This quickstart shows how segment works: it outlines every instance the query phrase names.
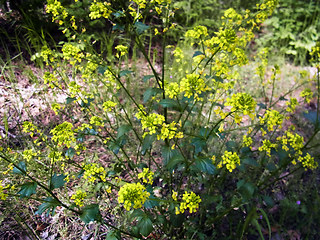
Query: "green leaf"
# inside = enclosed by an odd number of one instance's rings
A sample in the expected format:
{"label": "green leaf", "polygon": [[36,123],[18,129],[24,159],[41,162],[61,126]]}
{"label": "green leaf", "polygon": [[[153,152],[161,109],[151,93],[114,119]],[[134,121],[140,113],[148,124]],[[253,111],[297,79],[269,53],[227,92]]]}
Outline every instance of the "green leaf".
{"label": "green leaf", "polygon": [[162,107],[167,108],[174,108],[179,110],[180,111],[181,109],[177,101],[172,99],[162,99],[159,103]]}
{"label": "green leaf", "polygon": [[147,216],[146,215],[142,217],[138,223],[138,225],[137,225],[139,229],[141,235],[145,236],[146,237],[153,231],[153,227],[151,219]]}
{"label": "green leaf", "polygon": [[67,97],[66,100],[66,104],[69,104],[76,100],[76,98]]}
{"label": "green leaf", "polygon": [[154,75],[147,75],[143,77],[143,81],[146,82],[152,78],[154,78]]}
{"label": "green leaf", "polygon": [[37,215],[41,215],[43,212],[48,211],[48,216],[51,210],[52,211],[52,215],[54,215],[55,208],[61,204],[55,199],[51,197],[46,197],[48,198],[44,199],[44,203],[43,203],[39,206],[37,211],[34,213]]}
{"label": "green leaf", "polygon": [[192,58],[200,55],[204,55],[204,53],[200,51],[197,51],[193,54]]}
{"label": "green leaf", "polygon": [[87,206],[82,209],[82,215],[81,213],[80,218],[83,222],[88,223],[89,223],[93,221],[99,221],[101,219],[101,215],[99,209],[99,205],[97,204],[92,204]]}
{"label": "green leaf", "polygon": [[120,232],[115,230],[110,230],[112,231],[109,231],[105,239],[106,240],[121,240],[121,234]]}
{"label": "green leaf", "polygon": [[177,165],[181,163],[184,163],[184,159],[182,155],[180,154],[176,155],[174,155],[174,156],[170,158],[166,165],[167,169],[171,171],[175,168],[176,168]]}
{"label": "green leaf", "polygon": [[137,32],[139,35],[142,34],[142,33],[150,28],[149,26],[143,23],[139,22],[135,22],[135,23],[134,25],[137,31]]}
{"label": "green leaf", "polygon": [[31,196],[31,195],[36,193],[37,183],[33,182],[28,182],[24,184],[21,187],[20,191],[18,193],[20,196],[20,198],[27,197]]}
{"label": "green leaf", "polygon": [[196,137],[191,140],[191,144],[195,147],[195,154],[196,154],[200,153],[203,149],[207,147],[207,144],[205,139],[204,138]]}
{"label": "green leaf", "polygon": [[71,147],[70,148],[69,147],[65,153],[65,156],[71,159],[73,158],[73,157],[76,153],[75,149]]}
{"label": "green leaf", "polygon": [[154,134],[152,135],[146,135],[143,140],[142,145],[141,154],[144,155],[145,155],[146,151],[147,152],[150,148],[151,150],[152,144],[156,139],[156,135]]}
{"label": "green leaf", "polygon": [[65,183],[67,181],[63,180],[67,177],[66,176],[62,174],[61,175],[57,175],[56,172],[52,177],[50,181],[50,189],[53,190],[53,189],[62,187]]}
{"label": "green leaf", "polygon": [[[303,113],[303,116],[311,123],[317,127],[320,128],[320,121],[317,124],[317,112],[315,111],[308,111],[307,113]],[[318,118],[320,119],[320,117]]]}
{"label": "green leaf", "polygon": [[120,138],[132,129],[132,126],[130,125],[122,125],[118,128],[117,133],[117,139],[118,139]]}
{"label": "green leaf", "polygon": [[93,103],[94,99],[95,98],[87,98],[86,101],[81,101],[80,105],[82,106],[80,107],[89,107],[92,101]]}
{"label": "green leaf", "polygon": [[248,182],[243,181],[245,180],[241,180],[237,182],[237,188],[244,201],[246,201],[250,200],[253,196],[255,191],[255,187],[252,183]]}
{"label": "green leaf", "polygon": [[277,168],[275,164],[273,163],[268,163],[266,167],[270,172],[274,172],[273,171],[277,170]]}
{"label": "green leaf", "polygon": [[133,73],[133,71],[127,70],[122,70],[121,72],[120,70],[119,76],[122,77],[127,75]]}
{"label": "green leaf", "polygon": [[114,26],[113,24],[112,30],[115,30],[124,31],[125,27],[124,26],[119,24],[115,24]]}
{"label": "green leaf", "polygon": [[148,88],[144,93],[143,97],[143,101],[146,102],[152,97],[158,94],[163,92],[163,90],[158,88]]}
{"label": "green leaf", "polygon": [[13,173],[16,174],[18,174],[25,175],[27,170],[25,162],[22,161],[18,163],[18,167],[14,167],[13,169]]}
{"label": "green leaf", "polygon": [[210,174],[215,174],[216,168],[213,164],[211,159],[209,158],[197,158],[193,166],[192,165],[193,169]]}
{"label": "green leaf", "polygon": [[97,69],[98,73],[103,75],[105,72],[106,71],[108,70],[108,66],[99,66]]}
{"label": "green leaf", "polygon": [[228,141],[226,144],[226,146],[228,151],[235,151],[237,147],[237,143],[234,141]]}
{"label": "green leaf", "polygon": [[250,166],[257,167],[259,167],[259,165],[255,159],[251,158],[248,157],[248,158],[241,159],[241,162]]}

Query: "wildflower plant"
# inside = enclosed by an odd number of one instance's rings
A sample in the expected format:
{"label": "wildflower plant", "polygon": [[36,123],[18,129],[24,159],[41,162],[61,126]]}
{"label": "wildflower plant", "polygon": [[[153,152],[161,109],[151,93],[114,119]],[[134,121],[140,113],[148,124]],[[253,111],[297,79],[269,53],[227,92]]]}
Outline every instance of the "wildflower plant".
{"label": "wildflower plant", "polygon": [[[172,21],[175,10],[170,0],[142,0],[114,2],[95,0],[73,2],[68,5],[56,0],[48,0],[46,10],[59,25],[68,41],[59,43],[58,49],[43,48],[42,55],[48,69],[42,78],[45,85],[66,96],[65,103],[51,104],[52,110],[61,116],[60,121],[46,131],[28,120],[22,124],[23,133],[33,146],[22,150],[3,147],[0,152],[1,161],[8,184],[16,184],[17,175],[21,179],[18,190],[9,188],[0,181],[0,198],[5,201],[16,196],[41,202],[37,213],[52,212],[59,206],[77,215],[86,223],[96,221],[108,228],[111,237],[116,232],[118,237],[143,239],[157,233],[160,239],[201,239],[223,234],[218,226],[228,217],[236,219],[230,225],[232,238],[242,238],[250,224],[257,226],[255,216],[260,207],[263,212],[264,201],[262,196],[281,179],[300,170],[317,169],[317,157],[310,146],[319,130],[319,119],[317,111],[314,134],[306,139],[298,133],[284,128],[284,123],[295,112],[299,102],[297,98],[286,99],[292,90],[279,97],[272,96],[275,84],[265,84],[264,94],[268,94],[267,87],[271,85],[270,101],[266,104],[259,102],[250,93],[237,89],[237,81],[242,81],[235,68],[248,62],[245,49],[254,36],[254,32],[276,7],[277,1],[265,0],[256,6],[258,12],[252,13],[248,10],[240,13],[233,9],[226,10],[222,20],[224,24],[211,37],[205,26],[197,26],[185,33],[183,42],[194,54],[190,56],[180,48],[168,48],[167,38],[174,25]],[[104,40],[90,36],[72,9],[86,3],[90,5],[84,9],[88,21],[112,24],[111,50],[103,48]],[[145,39],[156,32],[163,41],[163,52],[153,60],[144,47]],[[148,75],[128,64],[129,54],[139,52],[145,59]],[[266,77],[266,54],[260,53],[261,62],[256,72],[263,82]],[[320,92],[312,93],[310,89],[301,91],[301,97],[309,100]],[[158,21],[156,27],[149,23],[151,14]],[[112,209],[112,222],[105,214],[105,209]],[[275,83],[278,72],[276,66],[270,83]],[[285,109],[278,109],[276,104],[286,100]],[[160,63],[160,67],[156,66],[156,59]],[[127,43],[132,40],[132,46]]]}

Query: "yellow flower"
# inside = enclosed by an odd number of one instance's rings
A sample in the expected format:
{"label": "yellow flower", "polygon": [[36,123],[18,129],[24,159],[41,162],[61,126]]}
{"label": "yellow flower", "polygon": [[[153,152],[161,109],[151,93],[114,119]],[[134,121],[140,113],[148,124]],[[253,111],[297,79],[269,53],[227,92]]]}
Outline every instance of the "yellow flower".
{"label": "yellow flower", "polygon": [[154,172],[150,171],[150,169],[148,168],[143,168],[143,172],[142,172],[138,174],[138,178],[143,180],[144,183],[149,183],[151,186],[153,183],[153,178]]}
{"label": "yellow flower", "polygon": [[233,153],[228,151],[225,151],[224,155],[222,157],[222,162],[220,162],[221,164],[226,165],[226,167],[231,173],[236,167],[236,165],[240,165],[240,159],[236,152]]}
{"label": "yellow flower", "polygon": [[176,214],[182,213],[189,208],[189,212],[192,213],[196,212],[199,207],[201,200],[200,196],[197,195],[193,192],[188,193],[186,190],[184,194],[183,193],[182,201],[180,204],[179,208],[176,208]]}
{"label": "yellow flower", "polygon": [[118,200],[119,204],[123,203],[126,210],[129,211],[132,206],[134,209],[141,208],[142,206],[150,195],[150,193],[146,191],[145,187],[139,183],[127,183],[121,187],[118,193]]}

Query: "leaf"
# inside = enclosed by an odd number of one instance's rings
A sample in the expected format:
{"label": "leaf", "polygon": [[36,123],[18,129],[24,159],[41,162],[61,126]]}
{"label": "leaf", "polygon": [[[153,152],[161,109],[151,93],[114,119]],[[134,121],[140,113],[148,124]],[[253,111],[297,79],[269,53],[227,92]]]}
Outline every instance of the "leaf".
{"label": "leaf", "polygon": [[122,77],[127,75],[133,73],[133,71],[127,70],[122,70],[121,72],[120,70],[119,76]]}
{"label": "leaf", "polygon": [[120,231],[112,230],[110,231],[109,231],[105,239],[106,240],[121,240],[121,235]]}
{"label": "leaf", "polygon": [[158,88],[148,88],[144,93],[143,97],[143,101],[146,102],[152,97],[157,95],[158,94],[163,92],[163,90]]}
{"label": "leaf", "polygon": [[71,147],[70,148],[69,147],[65,153],[65,156],[71,159],[73,158],[73,157],[76,153],[75,149]]}
{"label": "leaf", "polygon": [[69,104],[76,100],[76,98],[67,97],[66,100],[66,104]]}
{"label": "leaf", "polygon": [[81,101],[80,105],[82,106],[80,107],[89,107],[92,101],[93,103],[94,99],[95,98],[87,98],[86,101]]}
{"label": "leaf", "polygon": [[143,138],[141,153],[142,155],[146,155],[145,154],[149,149],[151,149],[152,145],[152,144],[156,139],[156,135],[154,134],[152,135],[146,135],[144,139]]}
{"label": "leaf", "polygon": [[166,165],[167,169],[171,171],[172,170],[175,168],[176,168],[177,165],[181,163],[184,163],[184,159],[182,155],[180,154],[176,155],[174,155],[174,156],[170,158]]}
{"label": "leaf", "polygon": [[257,167],[259,167],[259,165],[257,161],[255,159],[251,158],[247,157],[249,158],[245,158],[240,161],[243,161],[241,162],[250,166]]}
{"label": "leaf", "polygon": [[55,199],[51,197],[46,197],[48,198],[44,199],[44,203],[43,203],[39,206],[37,211],[35,213],[36,215],[40,215],[44,212],[48,210],[48,214],[49,214],[51,210],[52,211],[52,215],[54,215],[55,208],[61,204]]}
{"label": "leaf", "polygon": [[[303,115],[306,119],[314,125],[319,128],[320,126],[320,120],[317,124],[317,112],[315,111],[308,111],[306,114],[304,111]],[[319,116],[319,121],[320,119],[320,114]],[[315,125],[318,124],[318,126]]]}
{"label": "leaf", "polygon": [[66,178],[66,176],[62,174],[61,175],[57,175],[56,172],[52,177],[50,181],[50,189],[53,190],[53,189],[62,187],[66,182],[64,179]]}
{"label": "leaf", "polygon": [[171,147],[167,146],[163,146],[162,149],[161,154],[162,152],[162,156],[164,159],[164,165],[166,165],[170,160],[173,156],[179,155],[179,151],[176,149],[171,149]]}
{"label": "leaf", "polygon": [[177,101],[172,99],[162,99],[159,103],[162,107],[167,108],[174,108],[180,110],[181,110],[181,109]]}
{"label": "leaf", "polygon": [[143,81],[146,82],[152,78],[154,78],[154,75],[147,75],[143,77]]}
{"label": "leaf", "polygon": [[103,75],[105,72],[106,71],[108,70],[108,66],[99,66],[97,69],[98,73]]}
{"label": "leaf", "polygon": [[216,167],[213,164],[211,159],[209,158],[197,158],[193,166],[193,169],[210,174],[215,174]]}
{"label": "leaf", "polygon": [[146,215],[142,217],[138,223],[138,225],[137,225],[139,229],[141,235],[145,236],[146,237],[153,231],[153,227],[151,219]]}
{"label": "leaf", "polygon": [[275,164],[273,163],[268,163],[266,167],[270,172],[274,172],[273,171],[277,170],[277,168]]}
{"label": "leaf", "polygon": [[132,129],[132,126],[130,125],[122,125],[118,128],[117,133],[117,139],[118,139],[120,138]]}
{"label": "leaf", "polygon": [[125,29],[123,25],[118,24],[114,24],[116,25],[113,25],[112,30],[115,30],[124,31],[124,29]]}
{"label": "leaf", "polygon": [[22,161],[18,163],[18,167],[14,167],[13,169],[13,173],[16,174],[18,174],[25,175],[27,170],[25,162]]}
{"label": "leaf", "polygon": [[31,195],[36,193],[37,183],[33,182],[28,182],[22,185],[20,190],[17,194],[21,195],[20,196],[20,198],[27,197],[31,196]]}
{"label": "leaf", "polygon": [[92,204],[87,206],[82,209],[82,215],[81,213],[80,218],[83,222],[88,223],[95,221],[99,221],[101,219],[101,215],[99,209],[99,205],[97,204]]}
{"label": "leaf", "polygon": [[203,149],[207,147],[207,144],[205,139],[198,137],[196,137],[191,140],[191,144],[195,147],[195,154],[196,154],[200,153]]}
{"label": "leaf", "polygon": [[237,147],[237,143],[234,141],[228,141],[227,143],[226,141],[226,146],[228,151],[235,151]]}
{"label": "leaf", "polygon": [[248,182],[243,181],[245,180],[241,180],[237,182],[237,188],[244,201],[247,201],[251,199],[252,198],[255,191],[255,187],[252,183]]}
{"label": "leaf", "polygon": [[200,55],[204,55],[205,54],[200,51],[196,51],[193,55],[192,58]]}
{"label": "leaf", "polygon": [[139,22],[135,22],[135,23],[134,25],[137,31],[137,32],[139,35],[142,34],[142,33],[150,28],[149,26],[143,23]]}

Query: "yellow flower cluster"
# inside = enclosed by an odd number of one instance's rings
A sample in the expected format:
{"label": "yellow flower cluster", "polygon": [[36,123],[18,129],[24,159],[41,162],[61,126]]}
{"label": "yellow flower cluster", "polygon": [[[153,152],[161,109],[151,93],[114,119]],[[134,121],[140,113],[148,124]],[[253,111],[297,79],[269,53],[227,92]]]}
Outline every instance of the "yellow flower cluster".
{"label": "yellow flower cluster", "polygon": [[227,98],[225,106],[231,106],[231,112],[234,112],[235,114],[235,121],[236,123],[240,123],[242,121],[242,117],[239,116],[239,113],[241,113],[245,115],[249,115],[253,120],[254,116],[254,113],[256,105],[256,103],[254,99],[249,94],[245,93],[235,93],[237,94],[233,94],[231,98]]}
{"label": "yellow flower cluster", "polygon": [[72,123],[66,122],[63,123],[58,125],[53,129],[49,132],[53,135],[52,137],[52,141],[56,142],[58,145],[59,146],[65,145],[69,148],[71,145],[71,144],[76,142],[76,137],[75,139],[74,133],[72,129],[73,126]]}
{"label": "yellow flower cluster", "polygon": [[2,184],[2,180],[0,180],[0,199],[2,200],[6,200],[6,199],[8,195],[9,194],[4,193],[3,190],[4,190],[8,187],[3,187]]}
{"label": "yellow flower cluster", "polygon": [[58,110],[65,108],[64,107],[57,103],[52,103],[51,106],[52,111],[53,110],[56,115],[58,115]]}
{"label": "yellow flower cluster", "polygon": [[279,126],[281,130],[282,126],[282,122],[283,123],[284,116],[277,111],[275,110],[266,110],[266,112],[263,118],[260,117],[260,124],[264,124],[267,123],[267,127],[270,132],[274,130],[274,126]]}
{"label": "yellow flower cluster", "polygon": [[51,163],[58,162],[62,161],[63,159],[63,157],[62,152],[54,151],[56,150],[51,150],[49,154],[49,157],[51,161]]}
{"label": "yellow flower cluster", "polygon": [[286,106],[288,106],[286,110],[288,112],[292,113],[294,112],[296,107],[298,104],[298,102],[296,98],[290,98],[290,101],[285,103],[288,105]]}
{"label": "yellow flower cluster", "polygon": [[113,108],[118,104],[112,101],[107,101],[103,103],[103,110],[107,112],[110,112],[112,109]]}
{"label": "yellow flower cluster", "polygon": [[[193,192],[188,193],[186,190],[182,198],[182,202],[181,202],[179,207],[176,207],[176,214],[184,213],[189,207],[189,213],[195,213],[199,207],[201,200],[200,196],[197,195]],[[174,195],[171,196],[174,197]],[[173,194],[175,193],[174,191]],[[176,196],[175,197],[176,199]]]}
{"label": "yellow flower cluster", "polygon": [[261,147],[260,146],[258,150],[262,152],[262,151],[266,151],[267,154],[270,158],[271,154],[271,148],[276,148],[277,146],[277,144],[269,142],[271,141],[269,140],[263,140],[263,145]]}
{"label": "yellow flower cluster", "polygon": [[199,25],[195,27],[194,28],[193,30],[189,30],[185,33],[185,37],[192,40],[191,43],[192,46],[195,42],[199,43],[202,43],[205,38],[206,37],[208,36],[208,32],[206,27],[204,26]]}
{"label": "yellow flower cluster", "polygon": [[84,172],[84,176],[83,174],[84,179],[88,179],[88,181],[92,183],[96,181],[97,180],[96,176],[97,174],[104,183],[106,180],[106,172],[104,168],[103,167],[99,167],[99,165],[95,163],[89,163],[91,164],[86,164],[83,168]]}
{"label": "yellow flower cluster", "polygon": [[29,133],[31,137],[33,137],[35,133],[42,135],[41,131],[32,123],[28,121],[25,121],[23,124],[23,132],[28,133]]}
{"label": "yellow flower cluster", "polygon": [[249,147],[251,146],[253,142],[252,138],[247,136],[248,135],[243,135],[243,142],[244,146]]}
{"label": "yellow flower cluster", "polygon": [[310,54],[312,57],[311,61],[316,62],[318,63],[320,59],[320,42],[319,40],[313,48],[312,46],[312,50]]}
{"label": "yellow flower cluster", "polygon": [[168,94],[168,97],[172,99],[178,96],[180,92],[179,88],[179,84],[175,82],[170,82],[169,84],[165,84],[165,92],[167,96]]}
{"label": "yellow flower cluster", "polygon": [[141,120],[142,128],[142,129],[146,129],[149,131],[145,133],[144,132],[143,137],[144,137],[149,134],[150,135],[155,134],[157,129],[159,125],[162,125],[165,121],[165,117],[162,115],[156,113],[152,113],[146,116],[140,111],[136,115],[136,117]]}
{"label": "yellow flower cluster", "polygon": [[114,48],[118,51],[117,52],[116,56],[119,58],[121,57],[119,56],[123,56],[127,54],[128,52],[128,47],[123,45],[118,45]]}
{"label": "yellow flower cluster", "polygon": [[150,171],[150,169],[148,168],[143,168],[143,171],[142,172],[138,174],[138,178],[141,179],[142,179],[143,183],[149,183],[151,186],[153,183],[153,178],[154,172]]}
{"label": "yellow flower cluster", "polygon": [[93,125],[97,126],[102,127],[104,126],[104,122],[103,122],[102,118],[101,118],[97,116],[92,116],[90,119],[90,124]]}
{"label": "yellow flower cluster", "polygon": [[22,154],[23,159],[24,159],[28,162],[32,159],[40,154],[40,151],[36,152],[32,149],[27,149],[23,151]]}
{"label": "yellow flower cluster", "polygon": [[310,103],[311,100],[313,96],[313,92],[308,88],[306,89],[305,89],[300,93],[300,97],[304,98],[304,100],[306,103]]}
{"label": "yellow flower cluster", "polygon": [[180,82],[180,92],[184,92],[184,96],[189,98],[193,96],[195,100],[199,101],[204,100],[200,97],[201,93],[211,89],[205,84],[205,83],[203,79],[197,74],[193,73],[191,74],[187,74],[185,78],[183,78]]}
{"label": "yellow flower cluster", "polygon": [[231,173],[236,167],[236,165],[240,165],[240,159],[236,152],[233,153],[228,151],[225,151],[224,155],[222,157],[222,161],[218,164],[218,168],[220,168],[223,166],[221,165],[226,165],[226,167]]}
{"label": "yellow flower cluster", "polygon": [[91,5],[89,9],[90,11],[89,17],[92,19],[97,19],[102,17],[108,19],[110,16],[112,12],[110,8],[110,6],[111,4],[105,1],[101,2],[98,2],[95,0],[94,1]]}
{"label": "yellow flower cluster", "polygon": [[161,133],[157,135],[157,139],[163,139],[161,140],[176,138],[183,138],[183,133],[181,132],[177,132],[177,126],[176,128],[177,123],[173,121],[169,124],[164,123],[162,124]]}
{"label": "yellow flower cluster", "polygon": [[83,200],[87,197],[87,193],[82,191],[83,190],[78,189],[80,190],[75,191],[77,192],[71,196],[71,200],[74,200],[74,202],[77,206],[82,207],[84,204]]}
{"label": "yellow flower cluster", "polygon": [[132,206],[134,209],[141,208],[142,206],[150,195],[150,193],[146,191],[145,187],[139,183],[127,183],[121,187],[118,193],[118,200],[119,204],[123,203],[126,210],[129,211]]}
{"label": "yellow flower cluster", "polygon": [[52,87],[52,89],[56,87],[54,86],[58,86],[61,90],[62,87],[58,84],[58,79],[54,76],[55,75],[49,72],[45,72],[43,76],[44,82],[44,84],[48,84],[51,89]]}
{"label": "yellow flower cluster", "polygon": [[173,52],[174,58],[175,56],[175,61],[179,63],[184,58],[184,54],[181,48],[180,47],[176,47],[174,51]]}
{"label": "yellow flower cluster", "polygon": [[306,169],[305,170],[309,169],[313,170],[317,168],[318,166],[318,162],[316,162],[312,156],[308,153],[304,156],[305,157],[299,156],[298,161],[301,162],[302,166]]}
{"label": "yellow flower cluster", "polygon": [[80,48],[70,43],[65,43],[62,48],[62,53],[65,60],[71,60],[70,63],[70,64],[74,65],[77,62],[79,62],[79,64],[84,56],[84,54],[82,53]]}
{"label": "yellow flower cluster", "polygon": [[167,124],[166,125],[164,116],[156,113],[152,113],[146,116],[140,111],[136,115],[137,118],[141,120],[142,128],[143,129],[147,129],[148,131],[143,134],[143,138],[144,137],[149,134],[150,135],[156,134],[157,130],[160,132],[157,136],[157,140],[162,139],[162,140],[176,138],[183,138],[183,133],[181,132],[177,132],[177,128],[176,125],[180,125],[175,122],[174,121],[169,124]]}
{"label": "yellow flower cluster", "polygon": [[[60,1],[56,0],[48,0],[46,7],[46,12],[52,14],[52,21],[58,20],[60,16],[64,19],[68,16],[68,12],[66,10],[62,5]],[[63,22],[64,21],[59,21],[60,26]]]}

